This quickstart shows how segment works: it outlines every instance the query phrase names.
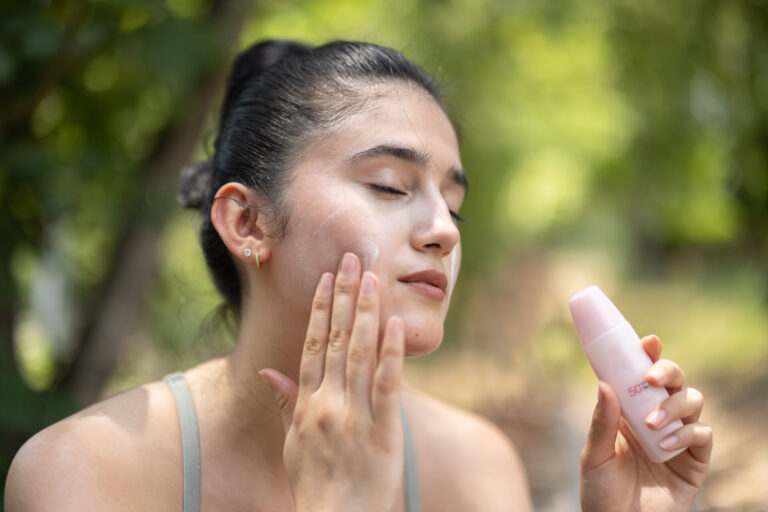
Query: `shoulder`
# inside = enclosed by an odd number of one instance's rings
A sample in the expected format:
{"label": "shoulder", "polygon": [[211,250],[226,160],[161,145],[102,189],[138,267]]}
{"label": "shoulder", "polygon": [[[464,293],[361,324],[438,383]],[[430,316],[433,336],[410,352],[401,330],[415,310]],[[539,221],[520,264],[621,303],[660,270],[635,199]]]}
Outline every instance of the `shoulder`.
{"label": "shoulder", "polygon": [[495,425],[483,417],[411,391],[404,391],[403,402],[413,434],[426,509],[479,510],[532,510],[526,475],[517,452],[507,436]]}
{"label": "shoulder", "polygon": [[[137,509],[137,498],[132,491],[152,477],[154,469],[175,463],[175,443],[168,443],[169,436],[178,435],[171,395],[163,382],[155,382],[125,392],[93,405],[48,427],[28,440],[14,457],[6,480],[5,509],[9,511],[72,510]],[[167,428],[169,433],[162,436],[156,435],[161,428]],[[153,465],[146,464],[147,458],[151,453]]]}

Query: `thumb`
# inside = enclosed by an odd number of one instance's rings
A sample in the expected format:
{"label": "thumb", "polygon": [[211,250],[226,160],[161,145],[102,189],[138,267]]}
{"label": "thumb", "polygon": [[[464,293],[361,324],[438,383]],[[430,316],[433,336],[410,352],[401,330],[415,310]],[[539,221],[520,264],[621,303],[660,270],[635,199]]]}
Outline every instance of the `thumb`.
{"label": "thumb", "polygon": [[270,368],[259,370],[258,374],[262,379],[272,390],[275,394],[275,398],[280,410],[281,415],[285,432],[287,433],[293,421],[293,412],[295,407],[298,390],[297,384],[290,378],[278,371]]}
{"label": "thumb", "polygon": [[617,396],[611,386],[600,380],[598,388],[598,401],[595,409],[586,443],[581,459],[582,470],[587,470],[598,466],[615,455],[615,444],[618,432],[620,415],[621,411]]}

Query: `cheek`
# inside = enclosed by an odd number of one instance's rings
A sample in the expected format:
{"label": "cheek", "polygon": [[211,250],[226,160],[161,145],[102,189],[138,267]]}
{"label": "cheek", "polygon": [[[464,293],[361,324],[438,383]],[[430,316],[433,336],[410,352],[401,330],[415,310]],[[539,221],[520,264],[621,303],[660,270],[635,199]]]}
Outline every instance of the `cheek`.
{"label": "cheek", "polygon": [[311,230],[300,236],[302,245],[299,249],[300,254],[304,261],[303,267],[317,278],[325,271],[336,272],[340,259],[346,249],[346,240],[352,235],[350,226],[346,219],[349,217],[351,208],[341,206],[321,217],[320,223],[313,219],[305,219],[305,225],[314,226]]}
{"label": "cheek", "polygon": [[287,256],[296,260],[299,266],[296,270],[303,278],[316,282],[322,273],[328,271],[336,273],[340,259],[345,252],[354,252],[360,258],[363,270],[374,269],[382,251],[380,242],[383,226],[379,225],[375,216],[366,214],[365,209],[357,206],[341,206],[321,216],[320,220],[307,218],[298,220],[297,226],[311,226],[307,229],[293,234],[295,240],[292,249],[296,254]]}
{"label": "cheek", "polygon": [[272,262],[275,272],[275,293],[280,296],[283,302],[292,305],[290,309],[303,312],[308,311],[321,275],[325,272],[331,272],[335,274],[342,251],[338,249],[342,244],[342,234],[334,227],[349,209],[342,207],[323,212],[313,217],[304,212],[317,211],[313,204],[305,203],[302,211],[294,213],[287,225],[284,238],[277,239],[273,249],[273,258]]}

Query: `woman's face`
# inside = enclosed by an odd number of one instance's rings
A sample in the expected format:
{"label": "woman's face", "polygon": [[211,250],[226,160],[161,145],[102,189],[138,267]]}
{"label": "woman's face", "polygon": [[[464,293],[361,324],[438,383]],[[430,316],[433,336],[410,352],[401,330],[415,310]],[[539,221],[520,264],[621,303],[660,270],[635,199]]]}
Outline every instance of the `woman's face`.
{"label": "woman's face", "polygon": [[442,339],[444,321],[460,264],[460,235],[451,212],[457,212],[465,196],[465,182],[460,160],[457,139],[450,121],[435,101],[421,89],[407,85],[392,85],[340,126],[311,145],[301,157],[286,193],[289,217],[284,237],[274,240],[270,264],[276,278],[278,299],[289,304],[299,315],[308,313],[316,285],[323,272],[336,270],[341,257],[347,251],[357,254],[364,270],[372,270],[380,281],[381,327],[391,315],[400,316],[405,326],[407,355],[425,354],[435,349]]}

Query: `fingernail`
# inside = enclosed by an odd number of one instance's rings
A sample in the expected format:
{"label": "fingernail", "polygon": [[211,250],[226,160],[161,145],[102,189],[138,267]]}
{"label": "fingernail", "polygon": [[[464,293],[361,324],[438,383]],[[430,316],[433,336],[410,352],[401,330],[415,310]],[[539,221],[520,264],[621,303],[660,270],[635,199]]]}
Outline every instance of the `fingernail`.
{"label": "fingernail", "polygon": [[343,257],[341,267],[341,271],[345,273],[350,274],[354,271],[355,265],[355,258],[354,254],[350,253],[345,253]]}
{"label": "fingernail", "polygon": [[598,405],[602,405],[604,400],[604,394],[600,385],[599,383],[598,388],[598,392],[597,403]]}
{"label": "fingernail", "polygon": [[375,280],[373,276],[367,271],[363,276],[361,286],[361,290],[363,294],[369,295],[373,293],[375,288]]}
{"label": "fingernail", "polygon": [[675,446],[678,441],[678,437],[674,434],[667,437],[660,442],[660,445],[662,449],[668,450]]}
{"label": "fingernail", "polygon": [[333,274],[327,272],[322,275],[320,285],[321,292],[326,293],[330,293],[333,288]]}
{"label": "fingernail", "polygon": [[657,409],[651,413],[646,419],[647,423],[652,426],[659,426],[666,416],[665,410],[661,409]]}
{"label": "fingernail", "polygon": [[663,379],[664,373],[662,369],[657,367],[654,367],[648,371],[647,376],[658,382],[659,382]]}

